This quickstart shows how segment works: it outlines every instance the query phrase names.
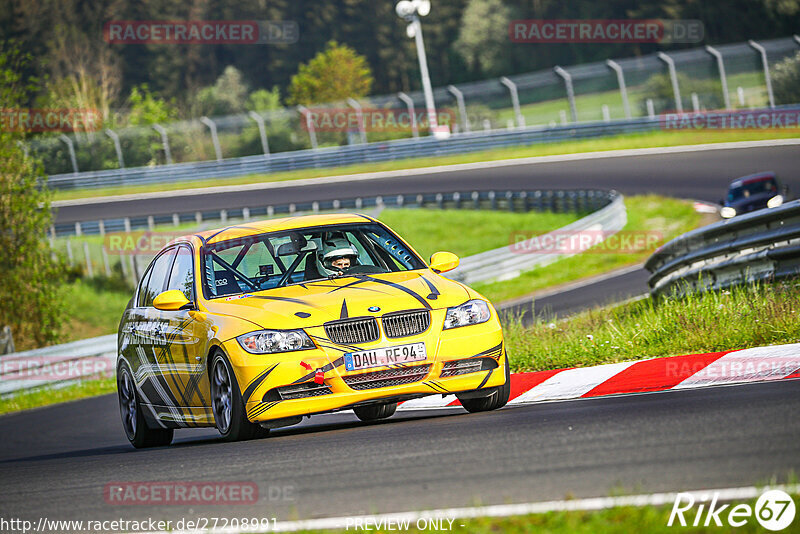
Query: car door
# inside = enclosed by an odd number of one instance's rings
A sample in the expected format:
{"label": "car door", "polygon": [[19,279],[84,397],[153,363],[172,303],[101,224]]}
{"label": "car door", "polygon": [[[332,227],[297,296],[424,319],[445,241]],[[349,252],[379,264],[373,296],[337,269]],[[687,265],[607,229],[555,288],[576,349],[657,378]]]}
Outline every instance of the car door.
{"label": "car door", "polygon": [[172,379],[181,392],[179,399],[184,411],[186,424],[207,422],[211,414],[207,409],[210,405],[208,376],[205,372],[209,340],[211,336],[211,325],[205,314],[196,311],[196,296],[194,258],[193,250],[187,245],[181,245],[176,248],[175,258],[164,290],[180,290],[191,303],[184,309],[172,311],[157,310],[161,322],[165,330],[168,343],[165,350],[165,360],[169,362],[173,370]]}
{"label": "car door", "polygon": [[142,390],[148,401],[152,404],[160,419],[165,422],[182,423],[184,419],[184,394],[179,372],[173,361],[171,343],[168,335],[169,318],[164,316],[162,311],[155,309],[153,302],[156,296],[164,291],[175,259],[176,247],[171,247],[156,257],[150,267],[140,290],[138,315],[141,319],[141,325],[138,329],[138,340],[137,352],[141,363],[140,374]]}

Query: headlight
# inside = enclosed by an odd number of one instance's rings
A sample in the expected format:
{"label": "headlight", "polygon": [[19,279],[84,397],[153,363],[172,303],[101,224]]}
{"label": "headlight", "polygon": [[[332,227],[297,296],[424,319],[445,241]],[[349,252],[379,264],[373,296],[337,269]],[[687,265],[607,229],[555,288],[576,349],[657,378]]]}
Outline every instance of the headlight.
{"label": "headlight", "polygon": [[443,329],[447,329],[482,323],[488,321],[490,317],[490,312],[488,304],[484,301],[480,300],[471,300],[461,305],[447,309],[444,325]]}
{"label": "headlight", "polygon": [[736,215],[736,211],[734,208],[725,206],[720,211],[720,213],[721,217],[726,218],[731,218],[735,216]]}
{"label": "headlight", "polygon": [[241,335],[236,338],[242,347],[248,352],[256,354],[263,354],[305,350],[315,348],[315,346],[307,334],[302,330],[262,330]]}
{"label": "headlight", "polygon": [[768,209],[769,208],[776,208],[782,205],[782,204],[784,200],[782,196],[783,195],[776,195],[769,200],[767,204]]}

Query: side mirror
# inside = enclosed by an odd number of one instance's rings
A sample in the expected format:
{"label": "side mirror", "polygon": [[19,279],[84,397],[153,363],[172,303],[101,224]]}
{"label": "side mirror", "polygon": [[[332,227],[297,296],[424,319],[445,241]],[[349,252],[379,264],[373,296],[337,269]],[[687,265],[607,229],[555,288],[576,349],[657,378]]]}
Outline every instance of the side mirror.
{"label": "side mirror", "polygon": [[437,273],[447,272],[456,268],[459,264],[459,258],[455,254],[448,252],[441,251],[433,254],[430,259],[430,268]]}
{"label": "side mirror", "polygon": [[192,304],[180,290],[169,290],[160,294],[154,299],[153,304],[155,308],[164,311],[176,311]]}

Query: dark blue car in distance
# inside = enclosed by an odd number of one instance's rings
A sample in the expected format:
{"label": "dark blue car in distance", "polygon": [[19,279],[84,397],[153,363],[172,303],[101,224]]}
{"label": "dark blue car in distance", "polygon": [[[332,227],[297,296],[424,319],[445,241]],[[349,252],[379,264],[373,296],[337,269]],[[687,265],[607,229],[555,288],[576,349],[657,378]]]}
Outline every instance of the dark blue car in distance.
{"label": "dark blue car in distance", "polygon": [[766,208],[774,208],[782,205],[786,198],[788,192],[786,187],[781,188],[774,172],[761,172],[736,179],[730,185],[725,199],[719,203],[723,206],[720,211],[720,215],[724,218],[731,218],[735,216]]}

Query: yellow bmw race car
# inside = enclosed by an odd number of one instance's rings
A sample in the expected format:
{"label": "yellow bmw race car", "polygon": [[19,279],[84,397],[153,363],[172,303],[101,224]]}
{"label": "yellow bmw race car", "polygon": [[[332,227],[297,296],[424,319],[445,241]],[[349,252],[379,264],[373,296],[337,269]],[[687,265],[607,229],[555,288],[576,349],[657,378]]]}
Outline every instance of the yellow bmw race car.
{"label": "yellow bmw race car", "polygon": [[412,248],[382,223],[361,214],[332,214],[253,222],[178,238],[161,250],[146,270],[121,320],[118,336],[117,386],[122,420],[127,437],[136,448],[170,444],[175,427],[216,427],[224,439],[232,441],[264,436],[270,429],[299,423],[303,416],[350,409],[364,421],[390,417],[400,402],[428,395],[454,394],[469,412],[497,409],[507,403],[510,391],[509,372],[500,323],[493,306],[474,290],[440,275],[458,266],[456,255],[438,251],[427,265]]}

